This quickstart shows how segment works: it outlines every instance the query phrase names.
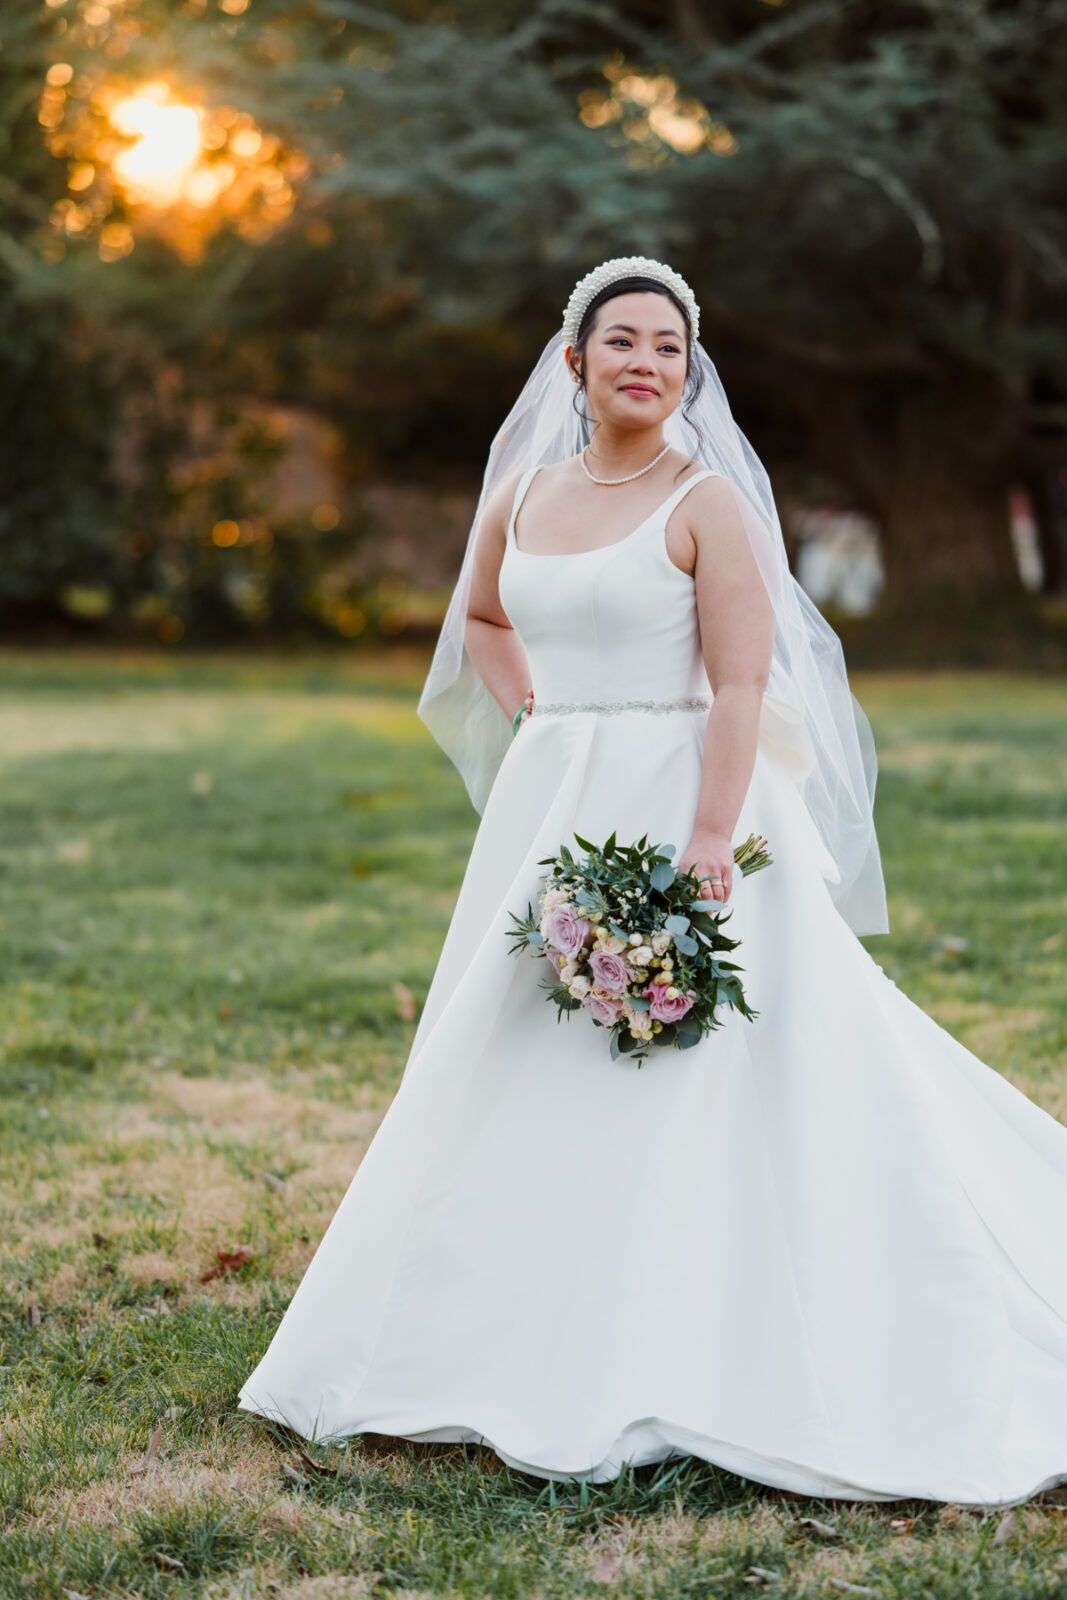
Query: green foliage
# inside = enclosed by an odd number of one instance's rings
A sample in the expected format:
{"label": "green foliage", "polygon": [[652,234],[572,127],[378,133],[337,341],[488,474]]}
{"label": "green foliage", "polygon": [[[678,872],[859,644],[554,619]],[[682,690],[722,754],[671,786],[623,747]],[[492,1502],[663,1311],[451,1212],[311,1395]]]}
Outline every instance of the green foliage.
{"label": "green foliage", "polygon": [[[756,447],[881,518],[904,595],[919,591],[936,544],[954,583],[974,572],[994,601],[1013,581],[1004,503],[1008,484],[1061,460],[1067,371],[1067,231],[1060,184],[1067,141],[1067,39],[1062,0],[972,6],[949,0],[893,9],[845,0],[750,6],[464,0],[447,8],[334,0],[258,0],[236,16],[212,4],[118,3],[96,34],[72,8],[24,0],[3,23],[0,78],[0,364],[5,395],[0,453],[0,615],[28,624],[74,615],[82,627],[176,620],[189,636],[268,629],[338,631],[315,605],[336,553],[312,540],[294,544],[261,501],[255,449],[240,452],[193,508],[179,480],[195,407],[246,409],[250,399],[308,406],[342,430],[354,481],[368,473],[471,482],[517,385],[555,327],[575,276],[606,255],[639,251],[670,260],[690,279],[702,308],[702,332]],[[47,67],[60,59],[88,79],[169,80],[211,105],[235,105],[309,161],[290,220],[256,242],[225,225],[187,265],[122,197],[67,237],[52,206],[68,199],[68,162],[49,153],[35,113]],[[264,515],[277,542],[264,570],[202,548],[214,521]],[[137,247],[120,261],[100,261],[99,230],[112,220],[132,223]],[[138,429],[142,473],[135,484],[115,468]],[[159,387],[177,374],[178,407],[167,412]],[[374,619],[357,585],[343,602]],[[348,551],[362,535],[346,521]]]}

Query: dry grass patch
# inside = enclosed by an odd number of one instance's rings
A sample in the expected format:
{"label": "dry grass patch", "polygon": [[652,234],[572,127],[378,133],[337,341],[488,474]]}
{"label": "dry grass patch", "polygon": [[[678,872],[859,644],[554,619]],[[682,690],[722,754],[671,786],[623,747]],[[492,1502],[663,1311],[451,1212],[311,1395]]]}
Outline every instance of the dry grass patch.
{"label": "dry grass patch", "polygon": [[171,1072],[159,1074],[155,1082],[158,1100],[179,1110],[200,1130],[248,1143],[283,1137],[288,1150],[295,1133],[306,1141],[304,1153],[309,1156],[324,1142],[344,1141],[364,1148],[381,1118],[381,1112],[366,1108],[350,1109],[336,1103],[276,1087],[257,1077],[223,1080],[202,1077],[192,1078]]}
{"label": "dry grass patch", "polygon": [[415,716],[413,707],[392,697],[271,692],[259,693],[197,690],[102,696],[87,704],[75,697],[35,697],[32,703],[0,700],[0,746],[5,764],[43,755],[126,750],[171,752],[215,740],[221,742],[238,729],[246,736],[257,729],[276,739],[289,740],[316,723],[380,732],[408,733]]}
{"label": "dry grass patch", "polygon": [[[224,1082],[153,1073],[145,1102],[108,1113],[106,1138],[89,1161],[82,1147],[52,1150],[48,1177],[35,1177],[28,1186],[8,1183],[0,1193],[0,1207],[10,1220],[6,1245],[14,1262],[45,1250],[69,1256],[40,1278],[36,1289],[47,1302],[58,1303],[98,1281],[103,1259],[137,1284],[200,1292],[200,1276],[213,1265],[217,1252],[245,1244],[253,1254],[269,1254],[276,1272],[302,1268],[338,1204],[382,1118],[381,1110],[353,1109],[276,1088],[257,1078]],[[248,1299],[242,1285],[231,1279],[215,1279],[209,1290],[234,1305]],[[145,1230],[164,1236],[143,1244]]]}
{"label": "dry grass patch", "polygon": [[169,1454],[165,1433],[160,1453],[143,1471],[144,1452],[130,1452],[120,1473],[91,1482],[73,1494],[60,1490],[43,1496],[26,1522],[27,1529],[52,1534],[61,1523],[70,1529],[118,1526],[138,1511],[156,1515],[179,1506],[193,1507],[210,1500],[227,1503],[236,1499],[254,1510],[263,1531],[299,1531],[310,1520],[301,1499],[286,1489],[279,1475],[280,1462],[276,1447],[265,1441],[258,1442],[250,1435],[242,1435],[239,1448],[226,1451],[219,1459],[205,1459],[203,1447]]}
{"label": "dry grass patch", "polygon": [[[343,1575],[339,1573],[299,1578],[295,1583],[283,1583],[270,1589],[272,1600],[363,1600],[374,1593],[378,1574]],[[410,1600],[415,1600],[414,1592],[392,1591],[392,1600],[403,1600],[406,1594]],[[212,1592],[221,1600],[226,1600],[227,1590],[220,1588]],[[439,1591],[427,1600],[442,1600]]]}

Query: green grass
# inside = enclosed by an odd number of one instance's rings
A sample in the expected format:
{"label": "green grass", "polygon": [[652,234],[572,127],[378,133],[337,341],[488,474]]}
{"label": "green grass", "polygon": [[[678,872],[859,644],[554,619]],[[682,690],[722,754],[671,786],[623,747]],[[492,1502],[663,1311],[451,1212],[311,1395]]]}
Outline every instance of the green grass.
{"label": "green grass", "polygon": [[[623,1474],[616,1483],[581,1490],[512,1473],[489,1451],[368,1439],[303,1457],[281,1432],[233,1410],[238,1385],[258,1357],[396,1087],[413,1031],[408,997],[423,1002],[477,822],[458,779],[413,713],[425,658],[353,656],[299,661],[90,655],[0,657],[0,933],[5,981],[0,1019],[0,1204],[4,1239],[0,1300],[0,1595],[185,1596],[649,1596],[836,1595],[850,1582],[881,1596],[1067,1596],[1066,1495],[1050,1495],[1005,1518],[922,1502],[870,1505],[799,1500],[690,1459]],[[1062,797],[1067,788],[1066,688],[1058,681],[977,674],[921,678],[856,675],[853,686],[873,722],[881,761],[877,807],[893,934],[864,941],[910,997],[1047,1108],[1067,1121],[1067,1017]],[[202,1282],[220,1251],[247,1253],[245,1264]],[[156,1427],[164,1431],[155,1459],[137,1473]]]}

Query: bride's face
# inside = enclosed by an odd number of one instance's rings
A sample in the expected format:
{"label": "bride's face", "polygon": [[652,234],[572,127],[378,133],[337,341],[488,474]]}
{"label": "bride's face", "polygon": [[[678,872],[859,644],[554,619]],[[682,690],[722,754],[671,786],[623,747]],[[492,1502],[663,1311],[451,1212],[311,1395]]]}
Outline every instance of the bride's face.
{"label": "bride's face", "polygon": [[590,412],[598,422],[610,422],[622,428],[644,428],[663,423],[681,401],[687,374],[687,351],[684,324],[679,312],[665,295],[639,291],[614,296],[598,309],[596,323],[588,339],[584,359],[584,381]]}

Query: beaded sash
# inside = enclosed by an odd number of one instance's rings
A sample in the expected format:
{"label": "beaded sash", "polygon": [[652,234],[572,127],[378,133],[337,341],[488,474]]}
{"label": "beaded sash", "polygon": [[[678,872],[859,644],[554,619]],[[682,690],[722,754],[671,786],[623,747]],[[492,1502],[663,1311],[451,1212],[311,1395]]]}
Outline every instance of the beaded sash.
{"label": "beaded sash", "polygon": [[712,703],[707,697],[691,696],[667,700],[638,700],[563,702],[534,702],[531,715],[562,714],[574,712],[595,712],[609,715],[631,711],[661,713],[680,711],[709,710]]}

